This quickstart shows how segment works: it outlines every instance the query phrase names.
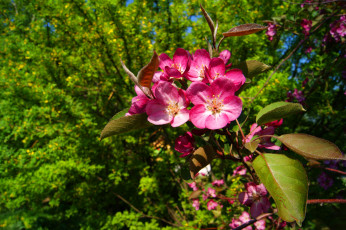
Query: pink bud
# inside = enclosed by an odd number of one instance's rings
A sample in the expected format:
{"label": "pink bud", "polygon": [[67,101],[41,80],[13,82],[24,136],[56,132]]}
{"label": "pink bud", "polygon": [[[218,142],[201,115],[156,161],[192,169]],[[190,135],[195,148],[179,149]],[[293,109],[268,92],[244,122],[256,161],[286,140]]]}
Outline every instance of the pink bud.
{"label": "pink bud", "polygon": [[181,153],[184,153],[179,157],[184,157],[188,155],[193,152],[194,148],[194,143],[195,141],[193,136],[191,132],[187,132],[183,135],[178,137],[175,141],[175,150]]}

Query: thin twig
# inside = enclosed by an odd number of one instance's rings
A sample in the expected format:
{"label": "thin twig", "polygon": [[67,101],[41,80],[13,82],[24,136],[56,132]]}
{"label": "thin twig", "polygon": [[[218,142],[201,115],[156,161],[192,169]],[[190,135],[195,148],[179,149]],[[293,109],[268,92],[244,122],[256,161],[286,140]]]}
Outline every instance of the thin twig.
{"label": "thin twig", "polygon": [[309,200],[308,199],[307,204],[311,204],[322,203],[320,204],[327,203],[346,203],[346,199],[311,199],[313,200]]}
{"label": "thin twig", "polygon": [[288,2],[286,3],[301,5],[299,4],[308,5],[315,5],[326,4],[336,2],[343,2],[346,0],[334,0],[322,2],[312,2],[310,3],[306,2],[300,3],[292,2],[284,0],[281,1],[286,2]]}
{"label": "thin twig", "polygon": [[133,209],[137,212],[141,214],[143,217],[155,219],[160,220],[170,225],[177,227],[181,227],[182,226],[173,223],[162,218],[157,217],[155,216],[151,216],[147,215],[138,209],[134,206],[128,201],[120,195],[116,193],[112,193],[115,195],[120,199],[127,204]]}
{"label": "thin twig", "polygon": [[[271,75],[268,77],[266,81],[262,87],[252,99],[248,105],[248,108],[260,93],[268,84],[272,77],[274,75],[284,62],[288,60],[298,49],[307,39],[308,41],[309,36],[307,36],[302,40],[301,40],[295,48],[289,53],[287,57],[282,60],[275,68]],[[322,22],[317,26],[310,32],[310,36],[312,34],[318,29],[328,20],[335,15],[333,14]]]}
{"label": "thin twig", "polygon": [[244,144],[246,139],[242,130],[242,128],[239,123],[237,119],[236,118],[236,122],[238,126],[242,136],[242,143]]}

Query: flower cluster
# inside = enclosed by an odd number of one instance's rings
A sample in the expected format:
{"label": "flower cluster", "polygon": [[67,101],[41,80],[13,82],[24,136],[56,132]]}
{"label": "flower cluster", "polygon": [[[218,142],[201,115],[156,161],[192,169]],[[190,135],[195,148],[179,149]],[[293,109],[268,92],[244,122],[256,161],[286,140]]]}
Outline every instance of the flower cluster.
{"label": "flower cluster", "polygon": [[[146,112],[148,116],[148,121],[156,125],[171,124],[172,127],[180,126],[190,120],[198,129],[219,129],[224,127],[232,121],[238,118],[242,110],[242,100],[234,94],[245,82],[245,78],[240,69],[230,69],[231,65],[226,63],[230,60],[231,53],[227,50],[222,51],[218,57],[212,58],[206,50],[202,49],[198,50],[192,55],[187,51],[179,47],[174,54],[173,59],[164,53],[159,56],[160,61],[159,66],[162,71],[156,72],[152,80],[154,84],[151,89],[135,87],[137,96],[133,98],[131,107],[127,115],[131,115]],[[189,145],[194,141],[191,133],[186,135],[178,140],[178,146],[185,144],[189,146],[181,152],[186,155],[193,147]],[[192,109],[189,108],[192,102]],[[183,88],[178,88],[179,84]]]}
{"label": "flower cluster", "polygon": [[[251,219],[249,213],[248,213],[245,211],[243,211],[241,217],[240,215],[238,219],[234,219],[233,217],[231,224],[230,222],[229,227],[232,229],[234,229],[242,225],[243,224],[248,223]],[[256,230],[264,230],[265,228],[265,220],[262,219],[254,223],[255,227]],[[252,230],[253,229],[252,226],[248,226],[242,229],[248,230]]]}
{"label": "flower cluster", "polygon": [[[203,200],[204,201],[208,200],[207,204],[207,208],[209,211],[212,210],[216,209],[219,206],[221,208],[224,206],[220,203],[216,202],[213,198],[219,197],[215,189],[211,187],[209,187],[206,191],[204,188],[200,190],[202,192],[202,196]],[[192,206],[197,210],[201,209],[200,208],[200,202],[198,198],[194,198],[193,201]],[[224,185],[224,180],[220,179],[222,180],[216,180],[212,182],[212,186],[217,187]],[[194,190],[192,191],[198,191],[199,189],[195,181],[191,183],[187,183],[190,188]]]}
{"label": "flower cluster", "polygon": [[264,148],[272,150],[279,150],[280,146],[275,145],[271,140],[270,134],[272,136],[275,132],[275,128],[276,128],[282,125],[284,119],[280,119],[282,120],[275,121],[265,124],[265,128],[262,129],[260,125],[259,127],[257,123],[252,124],[251,129],[250,127],[250,132],[246,137],[245,142],[250,142],[252,141],[254,136],[259,136],[260,138],[260,142],[258,146],[260,148]]}
{"label": "flower cluster", "polygon": [[240,193],[238,198],[240,202],[241,203],[247,206],[251,206],[250,211],[252,217],[255,218],[262,214],[263,213],[267,212],[270,207],[270,203],[268,197],[265,195],[267,195],[267,191],[264,185],[263,184],[257,185],[252,182],[250,182],[245,185],[246,189],[246,192],[244,192]]}
{"label": "flower cluster", "polygon": [[[302,103],[306,100],[305,99],[304,95],[302,91],[298,91],[298,89],[294,89],[294,92],[288,91],[287,94],[288,99],[286,99],[287,102],[291,102],[294,101],[295,98],[299,103],[304,104]],[[305,82],[304,87],[306,83],[307,82]]]}
{"label": "flower cluster", "polygon": [[276,32],[277,32],[276,27],[276,25],[271,23],[268,23],[268,28],[266,32],[266,36],[267,35],[269,40],[272,41],[274,36],[275,36]]}
{"label": "flower cluster", "polygon": [[303,29],[302,33],[306,35],[304,36],[308,36],[309,34],[309,32],[312,26],[312,21],[307,19],[303,19],[301,22],[301,25]]}

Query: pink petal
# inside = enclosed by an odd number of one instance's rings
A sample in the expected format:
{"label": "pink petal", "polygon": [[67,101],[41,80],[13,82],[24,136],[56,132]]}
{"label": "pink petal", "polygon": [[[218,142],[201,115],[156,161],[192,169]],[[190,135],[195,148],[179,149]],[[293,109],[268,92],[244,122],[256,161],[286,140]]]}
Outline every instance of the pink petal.
{"label": "pink petal", "polygon": [[211,60],[210,57],[209,52],[204,49],[199,49],[197,50],[196,50],[194,55],[193,56],[193,62],[194,62],[200,66],[204,65],[205,66],[209,66],[210,60]]}
{"label": "pink petal", "polygon": [[227,63],[229,60],[231,56],[231,52],[228,50],[224,50],[219,54],[219,58],[223,60],[225,65],[226,63],[227,65]]}
{"label": "pink petal", "polygon": [[191,122],[198,128],[202,129],[206,128],[206,121],[209,115],[210,117],[211,113],[211,112],[207,110],[206,110],[205,106],[200,104],[201,105],[196,105],[190,110],[190,114],[189,112]]}
{"label": "pink petal", "polygon": [[229,122],[229,119],[227,115],[223,113],[219,114],[213,115],[211,115],[207,117],[206,122],[206,128],[213,130],[222,128],[226,126]]}
{"label": "pink petal", "polygon": [[233,82],[236,87],[236,91],[244,84],[246,80],[245,77],[240,69],[232,69],[226,73],[226,76]]}
{"label": "pink petal", "polygon": [[179,95],[179,99],[178,103],[179,107],[183,107],[185,108],[189,106],[190,102],[187,97],[186,93],[183,89],[179,89],[178,93]]}
{"label": "pink petal", "polygon": [[203,49],[199,49],[201,50],[196,50],[196,51],[193,57],[189,71],[187,74],[187,78],[191,81],[201,81],[208,76],[205,75],[205,68],[208,67],[209,67],[210,59],[209,53],[205,50]]}
{"label": "pink petal", "polygon": [[210,78],[209,81],[211,82],[216,79],[220,77],[225,75],[225,64],[222,59],[218,58],[212,58],[211,62],[210,60],[209,69]]}
{"label": "pink petal", "polygon": [[178,99],[178,92],[177,90],[171,83],[167,82],[160,82],[156,88],[155,91],[155,95],[156,99],[160,101],[162,105],[163,104],[167,105],[170,103],[168,102],[177,101]]}
{"label": "pink petal", "polygon": [[212,82],[210,86],[212,90],[212,94],[215,95],[219,95],[219,99],[222,100],[223,100],[227,97],[234,96],[235,91],[235,87],[234,85],[228,78],[224,77],[221,77]]}
{"label": "pink petal", "polygon": [[181,71],[183,72],[187,69],[189,60],[189,57],[187,51],[181,48],[177,48],[177,49],[174,54],[173,59],[174,64],[177,66],[179,66]]}
{"label": "pink petal", "polygon": [[181,78],[182,76],[178,69],[167,67],[166,65],[165,70],[165,71],[168,76],[168,78]]}
{"label": "pink petal", "polygon": [[158,71],[156,71],[153,77],[152,82],[154,83],[158,82],[161,78],[161,75],[164,75],[164,72]]}
{"label": "pink petal", "polygon": [[222,112],[226,114],[227,114],[228,118],[229,121],[233,121],[237,119],[240,115],[242,111],[242,102],[240,98],[236,96],[232,96],[224,99],[224,105],[222,109]]}
{"label": "pink petal", "polygon": [[265,196],[267,193],[267,191],[264,185],[265,184],[259,184],[261,185],[257,185],[256,188],[257,192],[262,196]]}
{"label": "pink petal", "polygon": [[156,125],[161,125],[170,123],[173,118],[173,117],[169,115],[166,111],[166,106],[159,103],[159,102],[156,98],[148,103],[146,108],[146,112],[148,115],[148,121]]}
{"label": "pink petal", "polygon": [[149,98],[145,97],[147,96],[137,96],[132,99],[132,104],[128,112],[130,115],[142,113],[145,113],[146,106],[149,101]]}
{"label": "pink petal", "polygon": [[196,105],[201,104],[205,104],[209,98],[210,97],[212,97],[212,93],[210,87],[204,83],[200,82],[193,82],[189,87],[186,92],[187,95],[191,102]]}
{"label": "pink petal", "polygon": [[265,144],[261,144],[257,147],[262,148],[264,148],[272,150],[280,150],[281,148],[281,147],[276,145],[273,143],[263,143]]}
{"label": "pink petal", "polygon": [[165,69],[166,66],[171,67],[173,66],[173,61],[171,59],[167,54],[163,53],[159,56],[160,61],[159,66],[162,70],[166,70]]}
{"label": "pink petal", "polygon": [[189,110],[185,109],[181,109],[177,115],[175,116],[174,117],[172,121],[171,122],[172,127],[177,127],[185,123],[189,120]]}

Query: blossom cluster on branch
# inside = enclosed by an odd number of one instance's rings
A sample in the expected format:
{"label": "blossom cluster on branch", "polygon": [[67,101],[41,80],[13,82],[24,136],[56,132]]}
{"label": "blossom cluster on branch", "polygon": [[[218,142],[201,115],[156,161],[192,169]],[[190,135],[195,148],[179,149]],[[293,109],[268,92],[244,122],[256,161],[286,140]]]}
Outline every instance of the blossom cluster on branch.
{"label": "blossom cluster on branch", "polygon": [[232,54],[227,50],[222,51],[218,57],[210,58],[210,54],[206,50],[202,49],[198,50],[192,55],[187,51],[179,47],[174,54],[173,59],[164,53],[159,56],[161,71],[156,72],[152,80],[154,84],[151,89],[135,87],[137,96],[132,99],[132,104],[127,115],[131,115],[141,113],[147,113],[149,122],[156,125],[171,124],[172,127],[177,127],[185,123],[190,120],[198,129],[209,129],[213,130],[222,128],[240,116],[242,109],[242,100],[234,94],[245,82],[245,77],[240,69],[231,69],[231,64],[227,64]]}

